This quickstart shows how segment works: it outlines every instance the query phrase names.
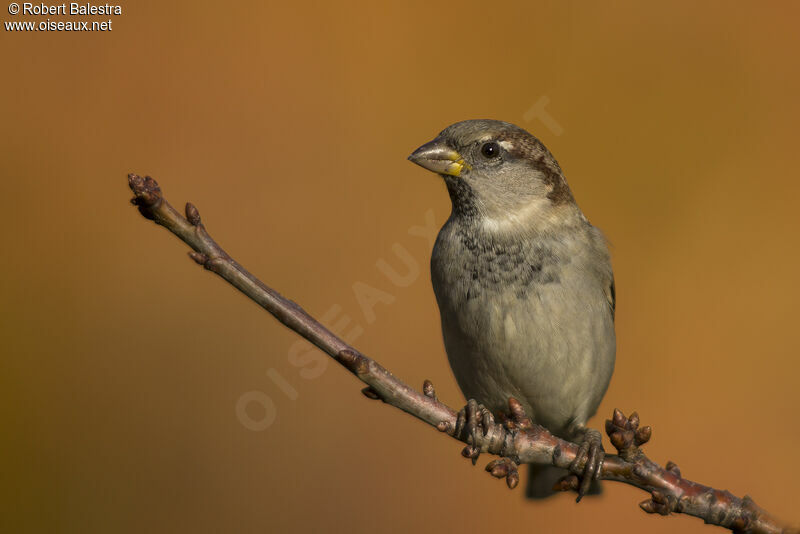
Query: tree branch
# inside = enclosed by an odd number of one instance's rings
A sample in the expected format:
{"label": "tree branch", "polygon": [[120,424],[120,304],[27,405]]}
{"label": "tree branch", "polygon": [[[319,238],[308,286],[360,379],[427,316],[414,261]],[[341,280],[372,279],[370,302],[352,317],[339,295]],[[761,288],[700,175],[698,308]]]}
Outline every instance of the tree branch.
{"label": "tree branch", "polygon": [[[541,426],[532,424],[514,399],[509,400],[510,418],[502,423],[496,422],[491,414],[471,400],[459,413],[438,400],[432,384],[426,380],[421,394],[395,377],[382,366],[350,346],[298,306],[261,282],[231,258],[208,234],[194,205],[187,203],[184,217],[164,199],[157,183],[151,178],[130,174],[127,181],[135,196],[132,200],[143,216],[166,228],[193,249],[189,254],[194,261],[218,275],[268,311],[281,322],[331,356],[368,386],[363,391],[368,398],[378,399],[408,413],[467,445],[461,453],[476,462],[479,455],[484,452],[502,457],[486,466],[493,476],[505,479],[512,489],[518,482],[517,465],[525,463],[549,464],[571,470],[572,474],[561,480],[558,490],[575,490],[584,465],[572,465],[579,451],[578,445],[560,439]],[[682,478],[677,466],[670,461],[664,468],[647,458],[640,447],[650,439],[651,430],[649,426],[640,427],[637,413],[627,417],[616,409],[612,419],[606,421],[606,432],[619,454],[605,456],[599,478],[626,483],[650,493],[650,498],[639,504],[645,512],[666,515],[674,512],[691,515],[736,532],[775,534],[800,534],[800,530],[784,525],[755,504],[749,497],[739,498],[726,491],[719,490]]]}

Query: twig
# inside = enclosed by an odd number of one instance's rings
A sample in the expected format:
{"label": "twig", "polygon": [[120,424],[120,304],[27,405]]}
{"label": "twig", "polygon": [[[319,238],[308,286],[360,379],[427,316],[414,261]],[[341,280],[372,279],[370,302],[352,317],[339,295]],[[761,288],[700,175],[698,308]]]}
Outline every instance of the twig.
{"label": "twig", "polygon": [[[472,400],[458,413],[438,400],[432,384],[426,380],[421,394],[398,379],[376,362],[350,346],[298,306],[261,282],[231,258],[207,233],[195,206],[187,202],[184,217],[165,200],[157,183],[151,178],[130,174],[127,181],[135,196],[132,200],[143,216],[168,229],[193,249],[189,254],[194,261],[218,275],[268,311],[281,322],[331,356],[368,386],[361,391],[369,398],[378,399],[408,413],[467,445],[461,454],[476,461],[483,452],[502,457],[488,464],[487,469],[493,476],[506,479],[510,488],[518,483],[517,465],[525,463],[549,464],[573,471],[557,485],[560,490],[576,490],[584,465],[571,465],[579,450],[578,445],[558,438],[542,427],[531,423],[516,400],[509,399],[510,418],[503,424],[496,422],[491,414]],[[800,530],[786,526],[760,508],[747,495],[743,498],[682,478],[677,466],[671,462],[662,467],[648,459],[639,448],[651,438],[650,426],[640,427],[637,413],[627,417],[616,409],[612,419],[606,422],[606,432],[619,455],[606,455],[599,478],[626,483],[649,492],[651,497],[639,504],[645,512],[662,514],[681,513],[701,518],[707,523],[718,525],[740,533],[800,534]]]}

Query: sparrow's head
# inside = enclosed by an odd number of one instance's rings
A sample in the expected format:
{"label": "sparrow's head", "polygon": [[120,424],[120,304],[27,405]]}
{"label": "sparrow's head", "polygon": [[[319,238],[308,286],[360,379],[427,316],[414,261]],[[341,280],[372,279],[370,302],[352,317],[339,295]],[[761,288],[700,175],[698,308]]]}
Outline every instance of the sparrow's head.
{"label": "sparrow's head", "polygon": [[469,120],[456,123],[443,130],[436,138],[420,147],[409,156],[409,160],[442,176],[445,180],[452,199],[454,214],[489,218],[495,221],[504,217],[518,218],[522,213],[549,212],[554,207],[574,204],[573,198],[559,165],[544,145],[528,132],[512,124],[495,120]]}

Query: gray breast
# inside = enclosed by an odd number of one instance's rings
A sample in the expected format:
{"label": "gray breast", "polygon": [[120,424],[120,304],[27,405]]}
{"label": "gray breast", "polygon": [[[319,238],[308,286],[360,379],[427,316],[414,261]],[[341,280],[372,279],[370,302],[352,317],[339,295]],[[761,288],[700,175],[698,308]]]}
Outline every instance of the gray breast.
{"label": "gray breast", "polygon": [[559,264],[569,258],[559,258],[550,245],[545,242],[522,241],[500,242],[490,237],[481,239],[462,228],[455,233],[455,248],[453,256],[462,259],[464,271],[468,273],[463,282],[466,287],[465,299],[469,300],[479,297],[485,293],[512,291],[517,298],[524,299],[528,297],[528,291],[538,285],[544,285],[559,282]]}
{"label": "gray breast", "polygon": [[477,400],[495,411],[505,410],[509,395],[519,399],[536,421],[556,432],[562,431],[572,422],[582,423],[593,414],[608,384],[613,368],[615,345],[612,313],[602,284],[610,274],[607,252],[587,253],[587,247],[595,246],[592,236],[500,239],[495,236],[478,234],[474,229],[451,221],[440,232],[432,258],[432,279],[441,314],[443,334],[448,357],[459,385],[466,396]]}

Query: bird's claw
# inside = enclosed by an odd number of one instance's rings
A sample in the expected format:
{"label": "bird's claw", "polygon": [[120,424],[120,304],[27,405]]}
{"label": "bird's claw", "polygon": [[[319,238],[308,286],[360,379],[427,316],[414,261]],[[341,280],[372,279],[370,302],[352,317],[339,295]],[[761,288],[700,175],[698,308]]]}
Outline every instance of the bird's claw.
{"label": "bird's claw", "polygon": [[601,434],[596,430],[590,429],[586,429],[577,455],[571,465],[571,469],[579,469],[582,464],[583,468],[577,488],[574,487],[576,481],[572,479],[568,476],[559,481],[558,485],[567,485],[562,489],[577,489],[578,495],[575,502],[579,502],[589,489],[593,481],[598,479],[601,472],[605,454],[602,444]]}
{"label": "bird's claw", "polygon": [[455,436],[460,439],[464,438],[468,444],[462,451],[463,456],[472,460],[473,465],[475,465],[482,451],[482,446],[485,438],[490,430],[495,424],[494,417],[490,411],[473,399],[470,399],[467,404],[458,414],[456,422]]}
{"label": "bird's claw", "polygon": [[[505,430],[524,430],[532,427],[532,421],[525,413],[520,403],[512,398],[509,402],[509,415],[499,414],[502,424],[498,425],[492,412],[471,398],[463,409],[457,414],[454,437],[467,442],[467,446],[462,450],[462,455],[472,460],[474,466],[481,453],[486,450],[492,442],[505,435]],[[501,457],[488,463],[485,470],[496,478],[505,478],[507,484],[510,489],[514,489],[519,483],[518,462],[508,457]]]}

